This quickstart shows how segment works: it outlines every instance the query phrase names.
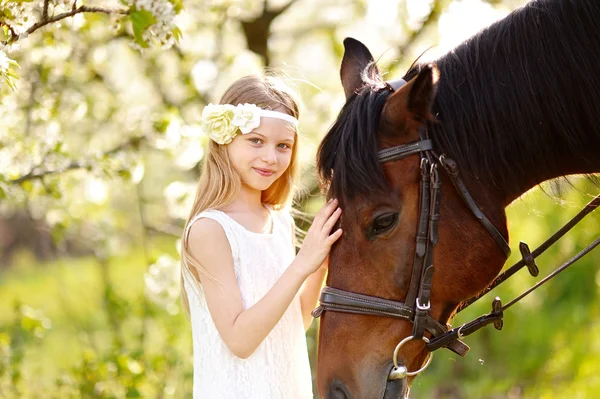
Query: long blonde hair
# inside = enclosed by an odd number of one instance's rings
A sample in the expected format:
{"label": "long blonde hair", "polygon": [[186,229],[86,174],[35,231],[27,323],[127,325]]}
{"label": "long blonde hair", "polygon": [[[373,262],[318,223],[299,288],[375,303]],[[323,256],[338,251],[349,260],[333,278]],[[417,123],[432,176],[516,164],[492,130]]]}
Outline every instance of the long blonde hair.
{"label": "long blonde hair", "polygon": [[[204,267],[191,256],[187,243],[187,237],[190,221],[198,214],[208,209],[216,209],[231,203],[239,193],[241,186],[241,178],[231,164],[226,147],[210,140],[206,152],[193,206],[186,222],[181,244],[181,298],[184,309],[189,315],[189,304],[183,281],[185,271],[199,279],[199,274],[213,279]],[[237,80],[226,90],[219,103],[236,105],[246,103],[254,104],[264,109],[274,109],[283,107],[284,111],[295,118],[299,118],[300,105],[296,94],[281,78],[267,75],[250,75]],[[267,189],[262,192],[262,202],[271,206],[275,209],[281,209],[290,206],[292,202],[295,188],[295,182],[298,174],[297,153],[298,134],[296,132],[290,163],[285,172]]]}

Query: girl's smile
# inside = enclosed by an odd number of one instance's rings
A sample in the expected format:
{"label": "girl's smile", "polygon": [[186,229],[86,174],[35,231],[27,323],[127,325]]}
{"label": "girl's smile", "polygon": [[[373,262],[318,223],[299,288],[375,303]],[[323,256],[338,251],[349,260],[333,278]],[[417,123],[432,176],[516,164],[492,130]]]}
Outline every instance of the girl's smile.
{"label": "girl's smile", "polygon": [[274,171],[266,169],[258,168],[253,168],[258,174],[264,177],[269,177],[276,173]]}

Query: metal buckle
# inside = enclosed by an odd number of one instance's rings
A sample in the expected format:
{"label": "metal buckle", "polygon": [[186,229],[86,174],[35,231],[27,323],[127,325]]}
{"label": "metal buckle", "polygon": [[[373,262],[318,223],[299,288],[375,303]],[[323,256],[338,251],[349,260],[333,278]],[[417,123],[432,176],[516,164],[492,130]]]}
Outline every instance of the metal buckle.
{"label": "metal buckle", "polygon": [[427,174],[429,167],[429,162],[427,158],[422,158],[420,163],[420,167],[421,175],[424,176]]}
{"label": "metal buckle", "polygon": [[437,166],[438,164],[434,162],[433,162],[431,163],[430,164],[430,174],[432,174],[432,175],[437,172]]}
{"label": "metal buckle", "polygon": [[421,305],[419,301],[419,298],[416,298],[416,307],[418,310],[425,311],[430,309],[430,301],[428,301],[425,305]]}

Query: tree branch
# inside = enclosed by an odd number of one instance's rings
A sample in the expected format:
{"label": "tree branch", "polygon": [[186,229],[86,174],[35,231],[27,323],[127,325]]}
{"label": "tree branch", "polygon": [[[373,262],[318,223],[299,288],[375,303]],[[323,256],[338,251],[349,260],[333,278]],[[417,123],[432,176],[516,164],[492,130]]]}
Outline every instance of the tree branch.
{"label": "tree branch", "polygon": [[[7,183],[14,184],[19,184],[25,181],[39,179],[47,176],[64,173],[73,170],[86,168],[90,166],[90,164],[86,162],[76,161],[77,160],[72,161],[64,167],[59,169],[50,169],[38,171],[44,163],[45,157],[40,164],[33,167],[29,173],[20,177],[6,181]],[[102,154],[102,156],[110,156],[131,147],[136,148],[140,145],[140,143],[146,139],[145,135],[140,137],[133,137],[116,147]]]}
{"label": "tree branch", "polygon": [[41,20],[47,20],[48,18],[48,14],[49,0],[44,0],[44,2],[42,16]]}
{"label": "tree branch", "polygon": [[52,17],[48,18],[47,13],[48,0],[45,0],[44,9],[42,19],[34,24],[29,28],[28,28],[24,34],[16,35],[12,36],[10,42],[11,43],[15,42],[24,36],[27,36],[44,26],[81,13],[102,13],[110,15],[115,14],[127,15],[130,11],[123,9],[111,9],[100,7],[95,7],[81,6],[70,11],[59,14]]}
{"label": "tree branch", "polygon": [[175,225],[164,224],[162,225],[153,226],[151,225],[144,225],[146,231],[157,234],[167,235],[175,237],[181,237],[183,229]]}
{"label": "tree branch", "polygon": [[8,179],[8,183],[17,184],[21,183],[25,181],[44,178],[43,177],[55,174],[60,174],[68,171],[82,168],[85,166],[77,161],[73,161],[66,166],[60,169],[47,170],[39,172],[34,172],[39,166],[34,167],[31,172],[25,175],[15,179],[9,180]]}
{"label": "tree branch", "polygon": [[286,11],[296,0],[290,0],[289,2],[275,10],[269,10],[267,7],[267,0],[264,1],[262,14],[251,20],[240,21],[244,35],[245,35],[248,48],[250,50],[262,57],[266,66],[270,66],[270,61],[268,47],[268,40],[271,34],[271,24],[274,19]]}

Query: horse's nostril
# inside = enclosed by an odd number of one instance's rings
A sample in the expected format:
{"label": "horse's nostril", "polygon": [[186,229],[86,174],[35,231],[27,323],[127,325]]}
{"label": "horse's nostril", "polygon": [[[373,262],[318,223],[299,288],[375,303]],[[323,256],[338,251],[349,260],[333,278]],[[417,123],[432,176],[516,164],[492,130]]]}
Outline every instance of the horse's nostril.
{"label": "horse's nostril", "polygon": [[342,382],[335,380],[330,386],[329,394],[328,395],[327,399],[350,399],[352,398],[350,394],[345,386]]}

